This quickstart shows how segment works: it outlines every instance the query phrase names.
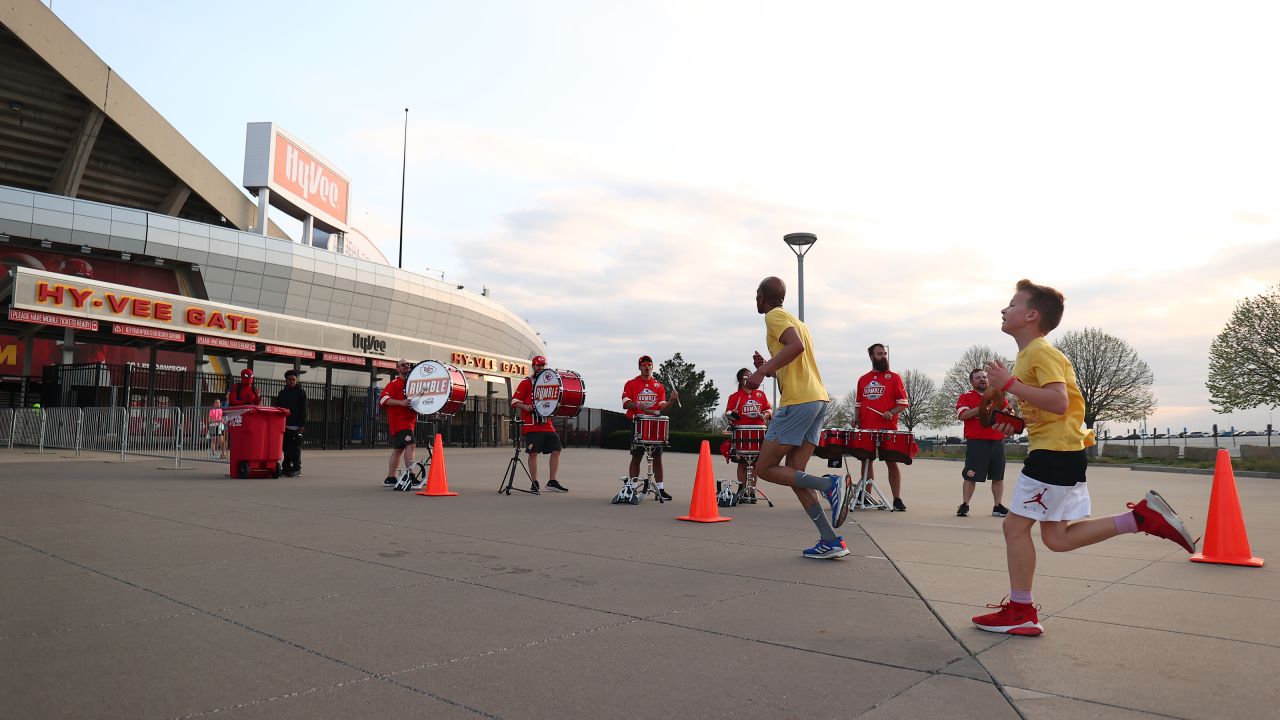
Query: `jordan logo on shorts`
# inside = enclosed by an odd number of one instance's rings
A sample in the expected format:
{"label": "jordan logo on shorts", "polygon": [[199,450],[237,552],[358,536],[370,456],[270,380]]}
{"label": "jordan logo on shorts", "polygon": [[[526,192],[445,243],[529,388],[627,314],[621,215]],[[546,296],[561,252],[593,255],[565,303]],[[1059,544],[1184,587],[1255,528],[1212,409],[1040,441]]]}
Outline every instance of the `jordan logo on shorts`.
{"label": "jordan logo on shorts", "polygon": [[1034,504],[1039,504],[1047,513],[1047,505],[1041,500],[1047,491],[1047,489],[1042,489],[1029,500],[1023,502],[1024,506]]}

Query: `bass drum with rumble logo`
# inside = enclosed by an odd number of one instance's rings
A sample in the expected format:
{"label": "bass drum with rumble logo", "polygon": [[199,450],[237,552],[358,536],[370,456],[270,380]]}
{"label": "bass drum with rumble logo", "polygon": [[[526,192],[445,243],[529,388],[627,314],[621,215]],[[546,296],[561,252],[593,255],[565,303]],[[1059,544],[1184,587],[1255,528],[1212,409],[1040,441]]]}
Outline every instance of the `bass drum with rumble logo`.
{"label": "bass drum with rumble logo", "polygon": [[408,376],[405,387],[406,396],[413,410],[423,416],[451,416],[464,407],[467,395],[467,382],[464,374],[455,366],[433,360],[427,360],[419,363],[413,367]]}
{"label": "bass drum with rumble logo", "polygon": [[552,369],[543,369],[534,379],[532,396],[534,411],[541,418],[563,417],[568,418],[576,417],[586,402],[585,383],[579,374],[573,371]]}

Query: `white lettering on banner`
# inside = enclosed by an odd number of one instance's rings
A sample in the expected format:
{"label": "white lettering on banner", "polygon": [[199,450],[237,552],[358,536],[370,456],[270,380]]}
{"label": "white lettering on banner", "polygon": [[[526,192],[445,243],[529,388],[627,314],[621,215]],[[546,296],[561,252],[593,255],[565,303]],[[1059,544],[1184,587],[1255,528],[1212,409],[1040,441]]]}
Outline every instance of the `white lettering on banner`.
{"label": "white lettering on banner", "polygon": [[449,377],[441,378],[419,379],[411,381],[406,388],[406,395],[412,397],[442,394],[450,390],[452,386],[452,382]]}
{"label": "white lettering on banner", "polygon": [[339,188],[325,173],[324,168],[313,159],[303,160],[298,149],[290,143],[285,149],[286,157],[285,173],[287,178],[301,186],[303,199],[310,199],[310,195],[315,195],[336,210],[339,205]]}

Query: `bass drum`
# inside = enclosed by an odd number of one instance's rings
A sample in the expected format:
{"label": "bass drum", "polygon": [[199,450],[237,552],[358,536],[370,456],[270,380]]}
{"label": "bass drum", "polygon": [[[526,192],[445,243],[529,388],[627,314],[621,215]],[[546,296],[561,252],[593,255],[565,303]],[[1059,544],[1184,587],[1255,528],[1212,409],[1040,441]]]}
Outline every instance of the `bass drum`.
{"label": "bass drum", "polygon": [[453,365],[432,360],[419,362],[410,372],[406,382],[405,393],[413,410],[423,416],[441,415],[446,417],[454,414],[464,407],[467,395],[467,382],[464,374]]}
{"label": "bass drum", "polygon": [[534,377],[532,404],[537,415],[543,418],[561,417],[568,418],[576,417],[586,402],[585,384],[580,375],[574,371],[549,369],[543,370]]}

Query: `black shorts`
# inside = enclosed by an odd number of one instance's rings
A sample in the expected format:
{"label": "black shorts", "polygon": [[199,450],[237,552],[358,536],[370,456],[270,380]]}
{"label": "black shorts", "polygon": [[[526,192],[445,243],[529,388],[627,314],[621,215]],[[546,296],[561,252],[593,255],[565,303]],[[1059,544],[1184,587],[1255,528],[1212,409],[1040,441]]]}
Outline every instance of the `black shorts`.
{"label": "black shorts", "polygon": [[551,432],[541,431],[528,433],[523,436],[523,440],[527,454],[548,454],[562,450],[562,445],[557,432]]}
{"label": "black shorts", "polygon": [[967,439],[966,444],[966,457],[962,475],[964,480],[972,482],[984,482],[988,479],[995,481],[1003,481],[1006,462],[1005,463],[1004,440]]}
{"label": "black shorts", "polygon": [[1088,458],[1086,450],[1072,451],[1057,451],[1040,449],[1031,451],[1025,459],[1022,474],[1034,480],[1050,485],[1070,487],[1086,481]]}
{"label": "black shorts", "polygon": [[407,429],[396,432],[391,439],[393,449],[403,449],[410,445],[416,445],[413,431]]}

